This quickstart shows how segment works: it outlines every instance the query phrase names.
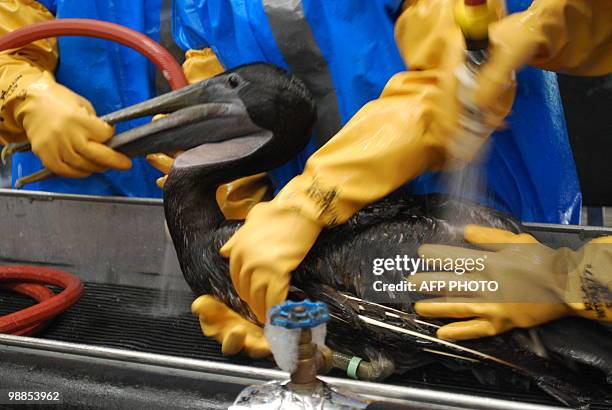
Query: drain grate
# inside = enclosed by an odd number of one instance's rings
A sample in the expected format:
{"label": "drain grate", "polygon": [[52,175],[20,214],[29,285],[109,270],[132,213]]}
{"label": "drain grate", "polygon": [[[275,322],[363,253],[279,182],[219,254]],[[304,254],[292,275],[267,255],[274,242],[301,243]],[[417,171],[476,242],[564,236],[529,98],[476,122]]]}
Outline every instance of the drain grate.
{"label": "drain grate", "polygon": [[[42,338],[75,343],[89,344],[108,347],[200,359],[229,362],[248,365],[254,362],[247,357],[235,357],[229,358],[222,355],[216,341],[202,336],[197,319],[190,312],[190,305],[194,298],[191,293],[179,293],[165,294],[156,290],[106,284],[86,283],[84,296],[75,306],[54,320],[48,328],[36,336]],[[0,315],[30,306],[33,302],[29,299],[0,289]],[[257,361],[257,366],[273,367],[273,363],[266,361]],[[167,309],[164,306],[168,300],[172,300],[172,306]]]}

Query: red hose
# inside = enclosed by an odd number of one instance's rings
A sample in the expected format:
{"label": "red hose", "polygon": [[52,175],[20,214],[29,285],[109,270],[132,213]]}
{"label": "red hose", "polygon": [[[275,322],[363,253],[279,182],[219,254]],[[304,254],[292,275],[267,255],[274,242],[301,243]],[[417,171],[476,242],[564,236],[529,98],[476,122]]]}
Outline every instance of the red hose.
{"label": "red hose", "polygon": [[[66,310],[79,300],[83,293],[83,285],[79,278],[66,272],[43,267],[21,266],[0,267],[0,287],[30,296],[40,303],[15,313],[0,317],[0,333],[11,333],[17,335],[31,334],[40,330],[46,322]],[[188,82],[179,64],[167,50],[145,35],[123,26],[108,22],[86,19],[61,19],[36,24],[20,28],[0,37],[0,51],[22,47],[32,42],[50,37],[67,36],[80,36],[95,37],[114,41],[132,48],[149,58],[161,71],[173,90],[187,86]],[[41,284],[57,285],[65,290],[56,295]],[[1,284],[2,281],[17,281],[26,283],[17,283]]]}
{"label": "red hose", "polygon": [[11,333],[15,334],[20,331],[21,335],[33,329],[38,330],[38,326],[58,315],[66,310],[79,300],[84,290],[82,282],[77,276],[58,270],[45,267],[29,266],[5,266],[0,268],[0,282],[9,281],[30,282],[41,284],[55,285],[64,289],[59,294],[46,298],[50,294],[31,284],[10,284],[12,289],[29,295],[43,301],[33,306],[11,314],[0,317],[0,333]]}
{"label": "red hose", "polygon": [[89,19],[60,19],[31,25],[13,31],[0,37],[0,51],[22,47],[34,41],[56,36],[80,36],[95,37],[114,41],[134,49],[149,58],[161,71],[173,90],[187,86],[188,82],[180,65],[166,49],[156,42],[145,35],[129,28],[113,23]]}
{"label": "red hose", "polygon": [[[39,302],[49,299],[55,295],[52,291],[43,285],[32,283],[13,283],[1,284],[0,282],[0,288],[8,290],[28,296]],[[41,323],[12,332],[13,335],[31,335],[36,333],[45,327],[46,323]]]}

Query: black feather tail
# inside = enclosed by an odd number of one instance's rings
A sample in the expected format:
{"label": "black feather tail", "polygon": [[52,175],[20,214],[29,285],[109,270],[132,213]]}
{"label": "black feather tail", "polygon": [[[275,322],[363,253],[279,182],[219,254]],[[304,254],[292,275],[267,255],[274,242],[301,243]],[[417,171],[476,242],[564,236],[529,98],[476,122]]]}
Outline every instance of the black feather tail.
{"label": "black feather tail", "polygon": [[[333,349],[345,354],[357,356],[376,361],[381,355],[394,361],[395,372],[400,373],[435,362],[443,363],[450,368],[471,369],[477,376],[495,370],[504,373],[508,379],[519,377],[533,381],[538,387],[565,405],[576,408],[587,408],[593,393],[590,387],[581,385],[579,378],[570,377],[567,369],[538,356],[518,343],[512,332],[499,336],[459,343],[442,340],[435,336],[440,324],[391,307],[363,300],[352,295],[337,291],[329,287],[318,285],[302,289],[311,298],[325,302],[329,306],[332,322],[328,329],[327,343]],[[357,337],[360,343],[353,343]]]}

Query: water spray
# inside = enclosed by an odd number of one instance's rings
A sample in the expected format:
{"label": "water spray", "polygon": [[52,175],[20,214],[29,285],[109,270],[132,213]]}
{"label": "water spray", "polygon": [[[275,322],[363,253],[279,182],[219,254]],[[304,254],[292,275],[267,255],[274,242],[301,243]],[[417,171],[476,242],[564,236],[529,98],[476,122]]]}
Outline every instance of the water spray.
{"label": "water spray", "polygon": [[[480,167],[467,165],[478,161],[486,155],[487,145],[490,136],[498,125],[492,125],[490,119],[490,113],[476,106],[473,100],[473,95],[476,90],[477,84],[476,77],[487,61],[489,44],[489,25],[500,17],[487,0],[465,0],[457,2],[455,9],[455,20],[462,32],[466,43],[465,56],[465,62],[454,71],[458,83],[457,96],[461,108],[457,121],[456,133],[448,140],[448,150],[449,158],[445,167],[449,172],[445,177],[445,184],[449,194],[477,200],[482,177]],[[445,217],[459,225],[463,225],[463,221],[455,221],[456,217],[453,212]]]}
{"label": "water spray", "polygon": [[464,36],[466,45],[465,56],[465,63],[456,70],[455,74],[458,81],[457,97],[462,107],[458,122],[459,127],[458,134],[451,139],[450,154],[454,161],[469,162],[474,158],[494,130],[491,126],[487,124],[486,113],[474,105],[472,96],[476,88],[476,77],[482,67],[487,61],[489,44],[488,37],[489,24],[497,20],[497,15],[486,0],[466,0],[458,2],[455,9],[455,20],[461,29]]}

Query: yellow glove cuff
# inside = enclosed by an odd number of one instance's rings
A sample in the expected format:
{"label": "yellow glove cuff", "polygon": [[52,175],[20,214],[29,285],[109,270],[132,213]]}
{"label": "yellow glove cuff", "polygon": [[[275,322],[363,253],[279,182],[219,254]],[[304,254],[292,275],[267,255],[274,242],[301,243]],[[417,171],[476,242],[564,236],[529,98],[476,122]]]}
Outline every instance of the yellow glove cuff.
{"label": "yellow glove cuff", "polygon": [[567,304],[576,314],[590,319],[608,321],[612,321],[612,237],[608,236],[591,241],[580,250],[575,253],[576,263],[569,275],[564,296]]}
{"label": "yellow glove cuff", "polygon": [[16,70],[12,79],[4,78],[8,83],[3,82],[2,87],[4,94],[4,99],[1,103],[0,109],[2,112],[2,122],[0,122],[0,133],[6,142],[18,142],[25,141],[26,137],[23,123],[25,110],[32,95],[37,93],[37,90],[48,86],[49,81],[54,81],[51,74],[40,70],[24,62],[12,62],[6,70]]}
{"label": "yellow glove cuff", "polygon": [[[247,215],[246,221],[257,221],[257,223],[265,222],[280,223],[285,233],[299,234],[300,242],[309,243],[308,249],[305,249],[303,255],[300,255],[300,260],[305,257],[311,246],[315,241],[324,226],[319,220],[310,218],[306,209],[311,209],[309,201],[305,201],[301,204],[297,204],[295,201],[299,196],[293,196],[292,192],[286,191],[284,195],[278,194],[272,201],[256,204]],[[290,268],[290,270],[296,269],[297,265]]]}
{"label": "yellow glove cuff", "polygon": [[[0,141],[5,143],[25,141],[25,135],[22,125],[15,117],[15,111],[26,95],[25,90],[30,84],[39,80],[43,72],[55,70],[58,57],[55,38],[50,38],[31,43],[21,48],[0,52],[0,90],[2,94],[0,101],[0,111],[2,119],[0,123]],[[25,26],[54,19],[53,15],[38,2],[29,0],[7,0],[0,2],[0,36]]]}

